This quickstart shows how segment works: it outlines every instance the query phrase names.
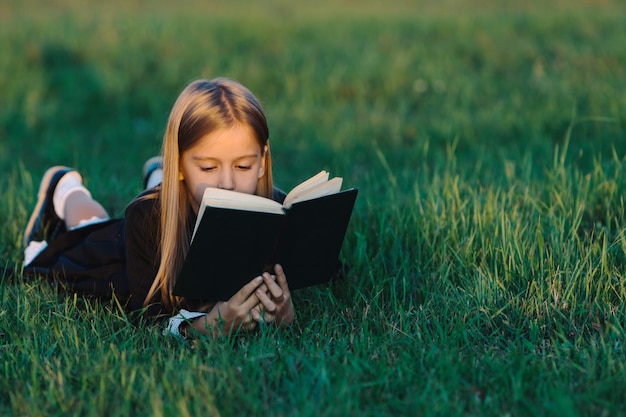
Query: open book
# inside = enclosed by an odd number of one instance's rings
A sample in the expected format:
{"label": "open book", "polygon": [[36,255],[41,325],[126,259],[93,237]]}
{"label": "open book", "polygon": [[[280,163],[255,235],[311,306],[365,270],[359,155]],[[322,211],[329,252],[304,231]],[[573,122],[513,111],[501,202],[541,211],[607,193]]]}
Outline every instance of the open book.
{"label": "open book", "polygon": [[335,273],[338,266],[338,258],[357,195],[358,189],[341,190],[342,178],[330,178],[326,171],[322,171],[290,190],[282,204],[264,197],[215,188],[207,188],[204,193],[194,230],[190,248],[173,291],[174,295],[214,301],[226,301],[248,282],[265,271],[272,271],[275,264],[280,262],[285,272],[290,290],[306,287],[329,281]]}

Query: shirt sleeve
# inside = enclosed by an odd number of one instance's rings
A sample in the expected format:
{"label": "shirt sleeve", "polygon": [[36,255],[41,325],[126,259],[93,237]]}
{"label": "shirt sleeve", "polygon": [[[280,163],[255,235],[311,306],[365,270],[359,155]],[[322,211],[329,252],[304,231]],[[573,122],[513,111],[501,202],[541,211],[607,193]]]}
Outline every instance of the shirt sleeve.
{"label": "shirt sleeve", "polygon": [[[142,310],[144,301],[150,289],[158,271],[160,256],[158,238],[158,231],[160,219],[159,212],[159,199],[155,196],[140,196],[127,207],[126,211],[125,228],[126,266],[130,296],[130,309],[135,310]],[[146,312],[147,316],[154,316],[170,312],[164,311],[162,304],[158,300],[149,306]]]}
{"label": "shirt sleeve", "polygon": [[183,322],[188,322],[200,317],[208,315],[204,312],[191,312],[181,308],[177,315],[170,317],[165,328],[162,333],[165,336],[172,335],[180,339],[185,339],[185,337],[181,334],[179,330],[180,326]]}

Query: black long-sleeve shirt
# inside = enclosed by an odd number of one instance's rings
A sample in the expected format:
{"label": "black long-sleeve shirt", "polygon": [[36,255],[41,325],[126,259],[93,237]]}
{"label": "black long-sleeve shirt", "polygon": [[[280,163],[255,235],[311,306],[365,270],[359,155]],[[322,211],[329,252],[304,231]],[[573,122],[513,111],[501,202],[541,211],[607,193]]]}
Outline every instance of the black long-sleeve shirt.
{"label": "black long-sleeve shirt", "polygon": [[[125,237],[126,269],[130,296],[129,305],[130,309],[135,310],[141,309],[158,271],[161,255],[159,251],[158,230],[160,226],[160,186],[139,195],[126,209],[125,220]],[[146,312],[150,316],[173,313],[165,308],[159,300],[159,293]],[[183,307],[192,310],[204,304],[207,300],[185,300]],[[278,189],[274,189],[273,199],[282,203],[285,197],[285,193]],[[195,224],[196,216],[192,215],[188,220],[187,225],[191,233]]]}

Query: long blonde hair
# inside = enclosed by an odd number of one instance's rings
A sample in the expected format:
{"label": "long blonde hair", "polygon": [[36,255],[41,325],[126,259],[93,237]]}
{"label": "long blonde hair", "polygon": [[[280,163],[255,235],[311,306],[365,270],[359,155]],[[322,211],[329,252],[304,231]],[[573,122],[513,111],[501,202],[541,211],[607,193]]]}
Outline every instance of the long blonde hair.
{"label": "long blonde hair", "polygon": [[256,194],[271,198],[273,189],[271,163],[271,157],[269,149],[269,132],[265,115],[258,99],[244,86],[232,80],[224,78],[218,78],[211,80],[197,80],[188,85],[180,94],[171,111],[162,145],[163,165],[163,178],[160,202],[161,211],[160,215],[159,246],[161,257],[157,275],[144,302],[145,307],[159,298],[166,309],[171,310],[180,307],[182,299],[171,294],[176,279],[189,248],[190,236],[188,228],[188,219],[192,212],[188,191],[179,178],[181,155],[196,144],[201,138],[214,131],[240,124],[250,126],[261,148],[265,162],[265,172],[257,184]]}

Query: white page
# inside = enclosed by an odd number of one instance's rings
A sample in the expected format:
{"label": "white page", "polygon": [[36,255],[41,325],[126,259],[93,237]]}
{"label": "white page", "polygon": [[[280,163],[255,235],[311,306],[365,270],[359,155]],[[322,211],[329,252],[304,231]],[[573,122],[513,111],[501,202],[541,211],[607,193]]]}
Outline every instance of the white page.
{"label": "white page", "polygon": [[279,214],[284,214],[283,206],[273,200],[256,195],[209,187],[204,192],[202,202],[200,206],[197,219],[192,237],[194,236],[206,207],[215,207],[251,211]]}
{"label": "white page", "polygon": [[328,181],[329,173],[325,171],[320,171],[319,173],[296,186],[288,193],[285,199],[285,202],[291,201],[299,195],[303,193],[307,190],[325,182]]}
{"label": "white page", "polygon": [[288,201],[286,197],[284,204],[285,208],[288,208],[295,203],[310,200],[327,195],[338,193],[341,189],[343,179],[340,177],[335,177],[328,181],[319,184],[306,190],[306,191],[293,196]]}

